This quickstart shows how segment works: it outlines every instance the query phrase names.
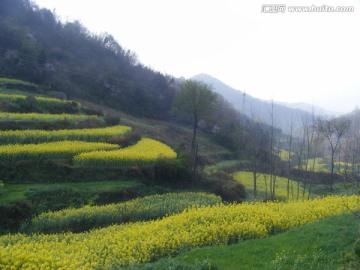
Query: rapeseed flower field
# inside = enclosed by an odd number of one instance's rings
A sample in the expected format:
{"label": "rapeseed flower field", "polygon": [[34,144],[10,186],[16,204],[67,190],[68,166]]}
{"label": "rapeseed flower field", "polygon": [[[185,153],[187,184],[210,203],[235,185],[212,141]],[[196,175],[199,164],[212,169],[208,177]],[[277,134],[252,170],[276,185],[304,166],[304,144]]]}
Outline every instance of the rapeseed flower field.
{"label": "rapeseed flower field", "polygon": [[41,233],[53,233],[71,231],[83,231],[115,224],[138,221],[143,221],[160,218],[169,215],[181,212],[185,209],[191,207],[208,206],[222,203],[221,197],[215,195],[202,192],[181,192],[179,193],[169,193],[152,195],[138,198],[125,202],[115,204],[111,204],[99,206],[86,206],[79,208],[66,209],[54,212],[45,212],[34,218],[23,228],[26,231]]}
{"label": "rapeseed flower field", "polygon": [[151,261],[161,257],[173,255],[181,251],[197,247],[229,244],[248,239],[266,237],[274,233],[279,232],[329,216],[360,209],[359,196],[330,196],[324,198],[305,201],[287,202],[262,202],[198,207],[190,208],[179,214],[171,215],[159,220],[129,223],[122,225],[115,225],[80,234],[66,233],[47,235],[40,234],[26,235],[22,234],[10,235],[0,237],[0,270],[23,269],[104,269]]}
{"label": "rapeseed flower field", "polygon": [[102,128],[94,128],[74,129],[52,130],[10,130],[0,131],[0,144],[22,144],[37,143],[66,140],[71,141],[78,140],[98,142],[115,136],[120,136],[125,134],[131,132],[131,127],[120,125]]}
{"label": "rapeseed flower field", "polygon": [[83,153],[78,155],[74,157],[74,161],[75,165],[80,166],[105,167],[118,167],[141,166],[145,166],[153,164],[157,159],[162,158],[174,159],[178,156],[175,151],[165,144],[152,139],[147,138],[142,138],[137,144],[123,149],[111,151],[95,151],[87,153]]}
{"label": "rapeseed flower field", "polygon": [[37,144],[12,144],[0,146],[0,161],[5,162],[11,162],[27,160],[34,160],[57,159],[66,159],[71,158],[77,154],[88,151],[103,150],[111,150],[120,148],[118,145],[114,144],[94,142],[74,141],[61,141],[57,142],[52,142]]}

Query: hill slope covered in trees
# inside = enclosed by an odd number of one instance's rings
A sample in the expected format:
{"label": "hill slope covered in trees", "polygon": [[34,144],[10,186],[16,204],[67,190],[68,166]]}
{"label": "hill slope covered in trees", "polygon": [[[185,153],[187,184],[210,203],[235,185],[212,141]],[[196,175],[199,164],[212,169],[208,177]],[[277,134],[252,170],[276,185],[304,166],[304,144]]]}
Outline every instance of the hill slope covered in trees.
{"label": "hill slope covered in trees", "polygon": [[123,49],[119,43],[109,34],[94,35],[77,21],[73,22],[61,23],[52,12],[46,9],[40,9],[29,0],[1,0],[0,5],[0,74],[4,77],[11,77],[28,81],[44,86],[44,91],[53,93],[60,92],[68,98],[93,101],[136,115],[154,118],[163,118],[167,117],[175,91],[169,84],[169,78],[158,72],[154,71],[138,62],[136,55],[131,51]]}

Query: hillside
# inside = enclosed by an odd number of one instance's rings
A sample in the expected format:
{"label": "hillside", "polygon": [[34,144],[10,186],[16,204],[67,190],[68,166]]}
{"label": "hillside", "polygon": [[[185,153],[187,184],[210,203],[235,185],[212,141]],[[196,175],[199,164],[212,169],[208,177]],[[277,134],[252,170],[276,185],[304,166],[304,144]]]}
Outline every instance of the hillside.
{"label": "hillside", "polygon": [[[5,0],[0,3],[0,68],[0,76],[8,78],[20,79],[40,86],[34,87],[21,85],[22,90],[28,90],[34,94],[79,101],[94,109],[94,113],[115,115],[115,119],[124,115],[123,120],[127,119],[140,127],[140,132],[147,130],[143,126],[149,124],[155,137],[161,138],[165,141],[174,141],[174,147],[178,147],[187,143],[187,139],[177,135],[182,128],[175,123],[190,125],[190,122],[180,122],[170,114],[175,94],[181,87],[181,81],[162,74],[142,65],[137,59],[135,53],[123,49],[119,43],[109,34],[96,35],[91,33],[82,25],[78,22],[61,23],[51,11],[44,9],[40,9],[29,0]],[[244,123],[243,117],[228,104],[223,102],[219,111],[214,112],[213,121],[204,123],[201,129],[212,142],[216,146],[209,148],[200,143],[200,149],[203,153],[211,149],[226,148],[232,152],[237,152],[240,144],[245,144],[246,138],[239,142],[239,131]],[[152,120],[162,120],[169,127],[164,129],[151,123]],[[262,103],[258,111],[267,111]],[[131,120],[131,117],[141,118],[141,120]],[[281,118],[282,123],[287,120]],[[13,84],[13,88],[19,87]],[[257,116],[251,120],[257,120]]]}
{"label": "hillside", "polygon": [[[16,230],[19,225],[32,215],[48,210],[65,208],[70,206],[76,207],[89,203],[107,203],[130,199],[137,196],[179,189],[208,189],[213,187],[194,187],[186,166],[187,158],[180,156],[188,150],[192,134],[191,129],[179,124],[153,119],[135,117],[108,107],[85,101],[63,100],[38,94],[40,86],[20,80],[0,78],[0,208],[1,212],[0,233]],[[229,150],[217,144],[205,133],[199,131],[199,160],[203,166],[233,155]],[[159,156],[169,159],[170,164],[163,164],[164,168],[154,169]],[[118,155],[124,151],[133,161],[119,159]],[[174,149],[180,154],[174,167],[170,161],[178,155],[170,149]],[[86,152],[98,153],[97,157],[80,155]],[[31,86],[31,89],[25,90],[26,86]],[[107,155],[108,152],[116,156]]]}
{"label": "hillside", "polygon": [[76,21],[63,24],[57,19],[56,15],[49,10],[39,8],[29,0],[1,0],[0,5],[0,76],[19,79],[42,85],[42,92],[71,99],[81,99],[102,104],[135,115],[161,119],[167,118],[175,92],[168,77],[141,64],[138,60],[135,53],[124,49],[111,35],[106,33],[98,35],[91,33],[80,23]]}

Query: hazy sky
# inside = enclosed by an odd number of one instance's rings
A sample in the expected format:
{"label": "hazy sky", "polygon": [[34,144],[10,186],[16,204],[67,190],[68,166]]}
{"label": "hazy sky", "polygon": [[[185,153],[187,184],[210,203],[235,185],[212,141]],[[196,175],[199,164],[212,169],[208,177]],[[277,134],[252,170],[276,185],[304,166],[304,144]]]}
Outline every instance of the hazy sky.
{"label": "hazy sky", "polygon": [[[206,73],[221,80],[231,86],[259,98],[293,103],[304,102],[322,107],[329,110],[340,112],[350,112],[360,104],[360,2],[353,0],[316,0],[310,1],[304,0],[288,1],[250,0],[246,1],[232,0],[103,0],[99,1],[79,0],[34,0],[38,5],[55,11],[62,20],[78,20],[93,33],[107,32],[113,35],[123,48],[134,51],[142,63],[158,71],[178,77],[188,78],[199,73]],[[289,7],[302,5],[315,8],[325,5],[329,7],[349,6],[354,8],[353,12],[290,12]],[[270,11],[269,3],[278,5],[286,3],[284,12],[269,13],[263,11]]]}

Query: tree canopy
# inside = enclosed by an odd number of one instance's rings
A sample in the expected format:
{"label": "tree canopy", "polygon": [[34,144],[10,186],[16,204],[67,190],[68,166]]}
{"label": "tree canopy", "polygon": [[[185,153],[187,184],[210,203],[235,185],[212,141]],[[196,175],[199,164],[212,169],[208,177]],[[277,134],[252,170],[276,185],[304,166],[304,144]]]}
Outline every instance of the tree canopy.
{"label": "tree canopy", "polygon": [[341,118],[323,119],[319,118],[317,122],[317,128],[318,130],[324,137],[329,142],[331,150],[331,167],[330,184],[330,188],[333,189],[333,184],[334,164],[334,158],[335,152],[340,143],[340,139],[349,131],[351,123],[349,119],[345,118]]}
{"label": "tree canopy", "polygon": [[173,106],[172,111],[175,115],[182,119],[192,122],[193,128],[193,134],[191,147],[191,151],[194,152],[196,145],[196,137],[199,121],[203,120],[207,120],[211,116],[215,109],[217,104],[218,95],[214,92],[212,90],[211,86],[199,81],[190,80],[186,80],[182,87],[181,91],[179,91],[175,97]]}

